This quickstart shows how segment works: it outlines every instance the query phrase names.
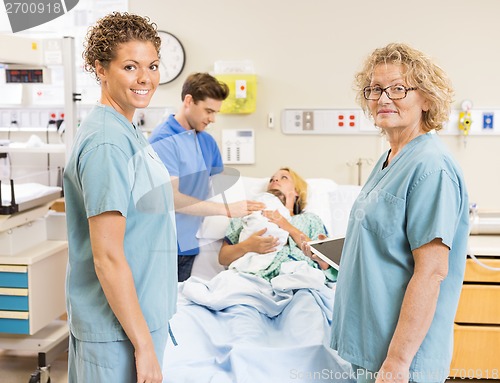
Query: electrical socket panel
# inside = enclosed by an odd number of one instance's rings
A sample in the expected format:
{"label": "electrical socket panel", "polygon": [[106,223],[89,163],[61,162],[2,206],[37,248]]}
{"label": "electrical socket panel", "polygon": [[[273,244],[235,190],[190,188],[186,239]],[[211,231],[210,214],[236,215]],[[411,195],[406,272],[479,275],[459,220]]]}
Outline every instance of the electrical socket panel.
{"label": "electrical socket panel", "polygon": [[[500,110],[488,109],[470,109],[470,117],[471,121],[470,128],[468,135],[500,135]],[[449,121],[446,123],[444,128],[440,130],[440,134],[447,135],[463,135],[463,132],[459,128],[460,113],[464,111],[461,110],[452,110]]]}
{"label": "electrical socket panel", "polygon": [[0,109],[0,129],[14,131],[18,129],[37,131],[46,131],[48,127],[52,130],[49,123],[50,120],[64,120],[64,109],[56,107],[42,108],[33,108],[12,108]]}
{"label": "electrical socket panel", "polygon": [[[361,109],[304,109],[284,109],[281,118],[281,125],[283,133],[288,134],[302,134],[335,135],[380,134],[380,129],[374,126],[373,122],[367,117]],[[470,109],[472,123],[468,134],[485,136],[488,135],[500,135],[500,110],[492,109]],[[452,110],[449,120],[439,134],[450,135],[463,135],[463,131],[459,130],[459,119],[461,110]]]}
{"label": "electrical socket panel", "polygon": [[281,124],[283,133],[290,134],[368,134],[379,133],[379,131],[364,114],[361,109],[285,109],[282,114]]}
{"label": "electrical socket panel", "polygon": [[159,108],[155,107],[149,107],[147,108],[137,109],[134,115],[133,119],[133,123],[137,126],[144,132],[146,136],[149,136],[154,129],[160,124],[164,122],[168,118],[170,114],[174,114],[176,112],[175,108],[171,107],[163,107]]}

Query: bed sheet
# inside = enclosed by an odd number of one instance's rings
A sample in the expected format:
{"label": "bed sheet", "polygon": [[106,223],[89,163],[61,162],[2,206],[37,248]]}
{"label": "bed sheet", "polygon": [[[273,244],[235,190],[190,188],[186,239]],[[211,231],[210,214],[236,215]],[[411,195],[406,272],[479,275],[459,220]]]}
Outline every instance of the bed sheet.
{"label": "bed sheet", "polygon": [[171,328],[178,345],[174,346],[170,338],[165,351],[163,370],[164,383],[205,383],[263,383],[316,382],[320,380],[340,382],[353,382],[350,364],[344,361],[329,347],[330,329],[334,296],[334,289],[324,286],[324,274],[302,262],[288,262],[283,265],[281,274],[270,282],[258,277],[229,270],[223,271],[209,281],[194,277],[181,284],[178,311],[171,320]]}

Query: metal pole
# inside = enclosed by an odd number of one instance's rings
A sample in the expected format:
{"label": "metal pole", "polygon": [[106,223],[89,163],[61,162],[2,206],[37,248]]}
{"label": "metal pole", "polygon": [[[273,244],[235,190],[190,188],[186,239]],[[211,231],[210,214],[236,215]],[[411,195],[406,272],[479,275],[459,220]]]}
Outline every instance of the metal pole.
{"label": "metal pole", "polygon": [[66,153],[65,162],[69,159],[70,154],[77,126],[77,118],[76,101],[79,101],[75,92],[76,87],[74,45],[74,38],[67,36],[63,38],[62,45],[64,76],[64,102],[65,114],[64,118],[65,130],[64,135],[65,139]]}

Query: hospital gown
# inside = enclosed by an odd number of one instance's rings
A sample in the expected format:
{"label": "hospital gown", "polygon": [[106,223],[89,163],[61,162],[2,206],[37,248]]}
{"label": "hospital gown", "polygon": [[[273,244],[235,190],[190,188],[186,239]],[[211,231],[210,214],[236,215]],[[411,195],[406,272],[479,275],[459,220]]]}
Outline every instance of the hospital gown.
{"label": "hospital gown", "polygon": [[[279,275],[281,265],[286,262],[293,261],[306,261],[311,267],[319,268],[318,264],[305,255],[300,248],[295,242],[290,235],[284,247],[276,254],[273,260],[267,268],[252,273],[269,281],[273,278]],[[326,229],[322,221],[316,214],[308,212],[304,212],[300,214],[291,216],[290,223],[306,235],[312,240],[316,240],[320,234],[327,234]],[[239,243],[239,237],[240,233],[243,229],[243,223],[241,218],[233,218],[226,232],[225,240],[230,244],[235,244]],[[331,281],[336,280],[336,270],[329,268],[325,272],[326,278]]]}

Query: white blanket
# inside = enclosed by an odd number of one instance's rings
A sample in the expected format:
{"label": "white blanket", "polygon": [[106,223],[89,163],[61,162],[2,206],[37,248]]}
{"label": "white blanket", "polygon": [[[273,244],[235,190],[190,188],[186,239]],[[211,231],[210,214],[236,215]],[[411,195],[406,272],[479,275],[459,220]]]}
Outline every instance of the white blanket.
{"label": "white blanket", "polygon": [[[270,221],[262,215],[262,211],[256,211],[242,218],[243,228],[239,237],[239,242],[243,241],[262,229],[267,229],[263,236],[271,236],[278,239],[278,244],[275,251],[268,253],[262,254],[254,252],[249,252],[232,262],[229,266],[230,269],[235,269],[243,272],[256,273],[265,269],[271,264],[277,252],[281,250],[288,240],[289,233],[281,228],[276,224]],[[290,212],[276,196],[267,192],[257,194],[254,200],[262,202],[266,205],[266,210],[278,211],[283,218],[290,220]]]}
{"label": "white blanket", "polygon": [[175,347],[169,339],[164,358],[164,382],[181,383],[226,383],[249,382],[256,383],[315,382],[320,381],[353,382],[350,364],[344,361],[329,347],[330,329],[334,291],[324,285],[324,273],[308,266],[303,262],[288,262],[283,265],[281,275],[268,282],[261,278],[231,270],[225,271],[208,281],[192,277],[180,285],[180,298],[177,312],[171,320],[171,328],[178,343]]}

